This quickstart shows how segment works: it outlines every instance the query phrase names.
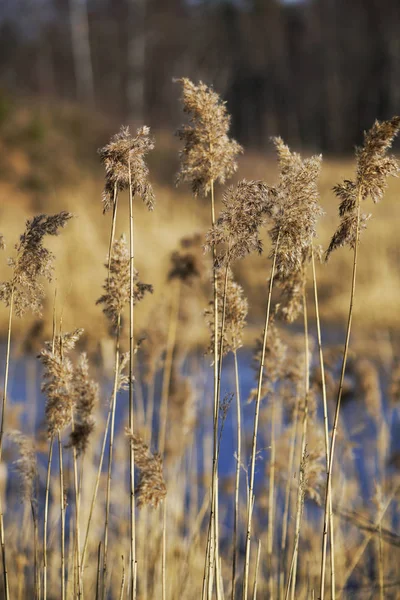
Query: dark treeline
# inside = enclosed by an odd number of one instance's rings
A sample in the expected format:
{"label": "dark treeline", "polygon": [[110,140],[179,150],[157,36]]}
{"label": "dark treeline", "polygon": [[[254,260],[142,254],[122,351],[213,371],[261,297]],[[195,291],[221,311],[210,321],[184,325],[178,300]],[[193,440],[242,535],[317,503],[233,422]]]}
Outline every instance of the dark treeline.
{"label": "dark treeline", "polygon": [[260,148],[267,145],[270,136],[278,133],[295,146],[300,144],[331,152],[347,151],[360,140],[360,132],[371,125],[375,118],[386,118],[400,110],[400,0],[318,0],[298,2],[281,2],[277,0],[197,0],[2,0],[0,4],[0,87],[21,94],[77,100],[125,121],[138,122],[144,120],[154,127],[175,127],[180,118],[177,100],[178,89],[172,82],[173,77],[185,76],[210,83],[226,98],[233,118],[234,133],[242,143]]}

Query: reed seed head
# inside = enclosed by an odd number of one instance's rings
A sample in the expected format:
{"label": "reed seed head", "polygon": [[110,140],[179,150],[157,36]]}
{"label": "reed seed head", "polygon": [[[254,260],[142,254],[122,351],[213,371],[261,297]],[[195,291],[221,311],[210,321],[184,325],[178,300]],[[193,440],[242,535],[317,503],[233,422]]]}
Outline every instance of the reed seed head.
{"label": "reed seed head", "polygon": [[184,143],[184,149],[180,152],[181,164],[180,171],[177,176],[177,183],[185,181],[191,184],[194,195],[201,194],[205,196],[209,193],[213,182],[225,183],[237,170],[236,156],[243,151],[241,147],[236,141],[230,139],[228,135],[230,124],[230,119],[225,106],[216,92],[201,82],[197,85],[185,77],[177,80],[182,86],[182,102],[184,112],[189,115],[189,123],[178,130],[177,135]]}
{"label": "reed seed head", "polygon": [[224,194],[223,201],[224,208],[214,227],[212,227],[206,235],[206,247],[209,251],[213,247],[219,247],[218,266],[232,263],[234,261],[245,257],[253,252],[262,253],[262,244],[259,234],[260,227],[264,224],[266,216],[271,214],[271,196],[269,188],[261,181],[250,181],[242,180],[235,186],[230,187]]}
{"label": "reed seed head", "polygon": [[[225,282],[226,268],[217,270],[217,285],[219,321],[220,327],[222,323],[224,296],[226,292],[225,309],[225,320],[223,336],[223,355],[237,351],[242,345],[242,338],[248,311],[248,304],[247,300],[244,296],[243,288],[234,280],[232,271],[228,267],[225,293]],[[214,325],[214,310],[212,302],[209,307],[205,312],[206,320],[211,333],[211,338],[209,352],[212,353],[214,349],[215,330]],[[218,343],[220,343],[220,333]]]}
{"label": "reed seed head", "polygon": [[72,416],[72,411],[76,399],[73,388],[74,370],[71,360],[67,357],[67,353],[72,350],[83,331],[84,330],[75,330],[74,332],[63,334],[55,338],[54,351],[52,350],[53,342],[45,342],[45,349],[41,352],[39,357],[43,365],[44,369],[43,376],[42,391],[47,398],[45,410],[46,421],[47,425],[48,437],[51,438],[70,424]]}
{"label": "reed seed head", "polygon": [[147,505],[151,505],[155,507],[166,497],[167,491],[162,471],[162,466],[163,462],[160,455],[151,453],[148,446],[139,435],[129,430],[126,430],[127,436],[133,443],[135,459],[135,465],[139,472],[139,477],[137,486],[135,492],[138,508]]}
{"label": "reed seed head", "polygon": [[369,195],[375,203],[382,199],[385,190],[387,186],[387,180],[389,176],[398,176],[399,170],[399,164],[396,158],[392,156],[387,156],[387,152],[390,148],[394,138],[398,133],[400,129],[400,117],[395,116],[390,120],[382,122],[376,121],[370,130],[364,133],[364,146],[356,150],[357,165],[356,182],[356,186],[360,191],[362,199],[366,199]]}
{"label": "reed seed head", "polygon": [[180,240],[179,249],[173,252],[170,257],[171,265],[168,274],[168,281],[177,280],[190,285],[197,279],[202,279],[206,270],[206,262],[203,254],[202,237],[199,233],[189,237],[185,237]]}
{"label": "reed seed head", "polygon": [[94,429],[95,425],[93,415],[94,407],[98,404],[99,396],[99,385],[89,378],[89,363],[86,353],[82,353],[73,374],[72,386],[73,390],[76,420],[74,425],[74,429],[70,435],[70,445],[76,448],[78,455],[83,454],[87,447],[90,436]]}
{"label": "reed seed head", "polygon": [[146,156],[154,147],[154,142],[150,137],[150,128],[143,126],[137,130],[136,136],[132,137],[128,127],[121,127],[120,131],[112,137],[109,143],[98,151],[105,170],[105,185],[103,193],[103,214],[113,207],[116,200],[116,194],[132,186],[132,194],[140,196],[149,210],[154,210],[154,193],[151,185],[148,180],[149,171],[145,161]]}
{"label": "reed seed head", "polygon": [[398,161],[395,157],[385,155],[392,144],[394,138],[400,130],[400,117],[394,117],[390,120],[383,122],[376,121],[370,130],[364,134],[364,146],[356,150],[357,166],[355,180],[346,180],[342,183],[335,186],[333,190],[340,201],[339,210],[341,221],[334,235],[326,252],[325,259],[327,260],[335,249],[346,245],[354,249],[357,238],[357,228],[359,228],[359,236],[364,229],[371,215],[361,213],[358,218],[358,203],[370,197],[375,203],[382,199],[387,185],[387,179],[391,176],[397,176],[400,170]]}
{"label": "reed seed head", "polygon": [[19,457],[13,464],[19,476],[20,484],[20,491],[22,500],[32,501],[36,502],[36,482],[38,475],[36,453],[33,440],[24,435],[20,431],[15,430],[8,432],[8,438],[19,447]]}
{"label": "reed seed head", "polygon": [[10,258],[8,264],[13,268],[13,274],[11,280],[0,284],[0,299],[9,307],[13,295],[16,316],[22,316],[28,309],[40,316],[44,294],[44,288],[39,278],[43,278],[51,281],[52,277],[54,257],[53,253],[43,246],[43,241],[46,235],[56,236],[72,217],[71,213],[63,211],[54,215],[38,215],[27,221],[25,232],[20,237],[19,243],[15,246],[17,253],[16,258]]}
{"label": "reed seed head", "polygon": [[322,162],[322,156],[314,156],[308,159],[302,160],[299,154],[289,152],[289,148],[283,142],[281,138],[274,138],[274,143],[277,151],[280,170],[279,182],[271,192],[275,201],[270,203],[274,225],[270,232],[273,248],[277,247],[276,271],[278,279],[286,278],[301,270],[305,262],[309,260],[311,244],[316,235],[316,226],[318,218],[323,212],[319,203],[319,194],[317,184]]}
{"label": "reed seed head", "polygon": [[[112,255],[110,263],[110,273],[106,278],[103,287],[105,293],[97,300],[96,304],[104,304],[103,311],[112,324],[116,327],[125,307],[129,304],[130,296],[130,256],[128,246],[124,235],[117,240],[115,240],[112,249]],[[138,272],[134,269],[134,287],[133,300],[135,304],[142,300],[147,292],[153,293],[153,285],[141,283],[138,278]],[[108,270],[108,262],[104,265]]]}

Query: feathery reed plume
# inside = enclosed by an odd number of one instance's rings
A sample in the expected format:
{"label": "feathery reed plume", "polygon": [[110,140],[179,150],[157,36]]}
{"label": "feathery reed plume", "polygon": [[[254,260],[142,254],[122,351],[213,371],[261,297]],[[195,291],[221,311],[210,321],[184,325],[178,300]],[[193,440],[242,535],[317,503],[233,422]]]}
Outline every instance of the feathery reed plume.
{"label": "feathery reed plume", "polygon": [[19,452],[19,457],[13,464],[19,476],[21,500],[26,501],[30,503],[34,532],[34,585],[36,598],[39,598],[39,586],[38,535],[37,493],[38,474],[36,453],[33,441],[24,435],[20,431],[14,430],[8,433],[9,439],[18,446]]}
{"label": "feathery reed plume", "polygon": [[253,252],[262,253],[262,244],[259,234],[259,229],[265,222],[266,216],[271,216],[271,198],[268,187],[262,181],[250,181],[242,180],[235,186],[230,187],[224,194],[222,201],[224,208],[213,227],[208,232],[206,236],[207,249],[217,246],[217,258],[218,266],[229,266],[232,262],[245,257]]}
{"label": "feathery reed plume", "polygon": [[400,117],[394,117],[389,121],[380,122],[376,121],[370,130],[364,134],[364,146],[356,149],[357,168],[354,180],[346,180],[332,189],[340,201],[339,210],[341,222],[331,241],[326,253],[326,261],[335,249],[347,245],[354,250],[361,231],[365,229],[370,215],[358,214],[358,204],[369,197],[376,203],[382,199],[387,185],[387,179],[391,176],[398,176],[399,170],[399,163],[395,157],[386,155],[392,144],[394,138],[400,130]]}
{"label": "feathery reed plume", "polygon": [[[248,303],[243,294],[243,289],[239,284],[234,281],[233,274],[228,266],[227,280],[225,285],[225,275],[218,269],[218,306],[220,319],[222,322],[222,316],[224,303],[223,300],[225,295],[225,306],[224,329],[222,333],[222,352],[221,356],[225,356],[230,352],[236,352],[242,345],[242,337],[248,310]],[[210,332],[211,340],[208,352],[213,353],[215,333],[213,313],[213,303],[210,301],[210,306],[205,311],[205,316]],[[220,334],[217,341],[221,342]]]}
{"label": "feathery reed plume", "polygon": [[273,218],[274,225],[270,232],[271,241],[275,245],[279,235],[279,247],[277,255],[277,266],[276,281],[281,292],[281,302],[277,307],[279,315],[288,322],[293,322],[301,311],[303,294],[306,277],[305,267],[311,261],[312,244],[316,234],[316,224],[318,219],[323,213],[319,203],[319,195],[317,183],[321,168],[322,156],[316,156],[303,160],[299,154],[291,152],[287,145],[279,138],[274,138],[280,172],[278,184],[273,188],[271,193],[275,196]]}
{"label": "feathery reed plume", "polygon": [[36,503],[36,486],[38,473],[37,469],[36,452],[32,440],[17,430],[8,431],[7,437],[18,446],[19,452],[19,458],[12,463],[19,476],[20,486],[20,491],[21,499]]}
{"label": "feathery reed plume", "polygon": [[350,340],[356,282],[358,251],[361,230],[365,224],[365,219],[361,212],[361,202],[371,197],[375,203],[382,198],[387,184],[387,177],[398,175],[399,165],[395,157],[389,157],[385,154],[391,146],[394,138],[400,130],[400,117],[394,117],[390,120],[382,123],[376,121],[370,130],[364,134],[364,146],[356,150],[357,167],[354,181],[346,181],[334,190],[340,201],[339,211],[342,221],[333,237],[326,253],[326,259],[337,248],[346,244],[353,248],[353,268],[348,317],[346,333],[334,419],[331,436],[329,463],[327,476],[323,530],[320,585],[320,600],[324,600],[325,594],[325,571],[327,547],[328,523],[330,516],[331,481],[332,477],[333,461],[345,373]]}
{"label": "feathery reed plume", "polygon": [[74,331],[56,336],[54,351],[52,342],[46,342],[45,347],[41,352],[39,356],[44,368],[43,376],[42,391],[47,398],[45,412],[48,436],[50,439],[67,427],[71,423],[72,411],[76,399],[73,388],[74,369],[71,360],[66,356],[73,348],[83,333],[83,329],[77,329]]}
{"label": "feathery reed plume", "polygon": [[162,471],[162,457],[158,454],[152,454],[147,445],[140,436],[127,429],[126,432],[127,437],[133,442],[135,454],[135,463],[140,472],[137,486],[135,492],[138,507],[149,505],[156,507],[166,497],[167,491]]}
{"label": "feathery reed plume", "polygon": [[203,279],[207,270],[207,264],[203,253],[202,236],[198,233],[190,237],[185,237],[180,240],[179,245],[179,249],[173,252],[170,256],[171,265],[167,277],[168,281],[178,280],[184,283],[191,285],[197,279]]}
{"label": "feathery reed plume", "polygon": [[10,281],[0,283],[0,299],[9,307],[13,304],[16,315],[21,317],[28,310],[40,315],[44,296],[44,288],[40,278],[51,281],[53,268],[54,254],[42,245],[45,235],[56,236],[72,217],[71,213],[64,211],[54,215],[38,215],[27,221],[25,233],[20,236],[20,241],[15,247],[17,254],[15,258],[10,258],[8,264],[14,270]]}
{"label": "feathery reed plume", "polygon": [[212,182],[218,182],[222,184],[236,172],[237,168],[236,158],[243,150],[236,141],[229,139],[230,117],[218,94],[202,82],[196,85],[186,77],[176,81],[182,85],[182,102],[184,112],[189,115],[189,124],[181,127],[177,132],[178,138],[186,144],[180,154],[181,164],[180,171],[177,177],[177,182],[186,181],[191,183],[193,193],[196,197],[199,194],[206,196],[211,190]]}
{"label": "feathery reed plume", "polygon": [[109,143],[98,151],[105,170],[105,185],[103,195],[103,213],[108,212],[115,204],[115,193],[126,190],[132,185],[132,194],[140,196],[149,210],[154,210],[154,193],[151,185],[148,181],[149,172],[145,160],[146,155],[154,148],[154,142],[149,136],[150,131],[149,127],[143,126],[137,130],[136,136],[132,137],[128,127],[121,127],[120,131],[112,137]]}
{"label": "feathery reed plume", "polygon": [[[95,303],[104,305],[103,311],[114,327],[116,327],[125,307],[129,304],[130,294],[130,258],[129,249],[124,234],[119,239],[114,242],[112,252],[110,264],[110,274],[103,285],[105,292]],[[153,293],[153,285],[142,283],[138,278],[138,272],[134,268],[134,280],[133,301],[134,305],[141,301],[147,292]],[[106,263],[105,268],[109,267]]]}
{"label": "feathery reed plume", "polygon": [[94,429],[95,424],[93,416],[93,411],[99,400],[99,387],[97,383],[89,378],[89,361],[85,352],[79,358],[78,363],[74,370],[72,383],[76,418],[74,424],[74,428],[70,435],[70,441],[69,445],[75,448],[78,456],[85,453],[89,440],[89,438]]}

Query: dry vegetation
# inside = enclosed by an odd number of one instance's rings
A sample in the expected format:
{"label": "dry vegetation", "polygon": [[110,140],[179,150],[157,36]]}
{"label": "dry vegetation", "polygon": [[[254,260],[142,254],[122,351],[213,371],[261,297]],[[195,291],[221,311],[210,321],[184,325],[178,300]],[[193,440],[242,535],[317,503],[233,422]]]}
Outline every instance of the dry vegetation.
{"label": "dry vegetation", "polygon": [[[1,273],[0,297],[6,308],[0,312],[5,336],[0,451],[3,467],[0,526],[2,564],[1,593],[5,598],[183,598],[291,598],[397,598],[399,593],[398,456],[391,436],[397,425],[400,394],[397,294],[399,290],[396,188],[397,160],[387,153],[400,127],[400,118],[373,124],[353,162],[323,162],[321,155],[302,158],[277,137],[272,142],[277,161],[250,158],[230,136],[227,109],[213,89],[179,79],[187,122],[180,130],[179,184],[189,183],[193,194],[161,184],[152,186],[152,154],[156,145],[147,126],[133,133],[123,127],[99,153],[105,176],[102,218],[97,168],[71,166],[76,185],[49,176],[41,195],[32,190],[32,174],[46,156],[35,157],[38,131],[27,141],[24,153],[16,148],[17,131],[26,131],[26,116],[14,115],[14,129],[2,123],[4,141],[15,140],[2,164],[4,200],[1,217],[3,257],[11,257]],[[17,403],[16,351],[22,353],[26,379],[25,402]],[[48,158],[56,172],[67,159],[49,143]],[[32,197],[44,214],[29,219],[21,236],[21,224],[32,211]],[[248,342],[257,338],[253,354],[254,377],[250,378]],[[30,187],[22,189],[22,178],[31,180]],[[350,343],[353,319],[357,336]],[[363,211],[374,210],[371,223]]]}

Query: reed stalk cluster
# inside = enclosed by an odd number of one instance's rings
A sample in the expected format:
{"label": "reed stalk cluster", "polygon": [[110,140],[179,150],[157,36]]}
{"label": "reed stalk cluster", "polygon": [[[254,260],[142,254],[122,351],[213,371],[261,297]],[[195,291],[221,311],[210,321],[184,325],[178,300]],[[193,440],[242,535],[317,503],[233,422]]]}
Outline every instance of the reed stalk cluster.
{"label": "reed stalk cluster", "polygon": [[[140,127],[133,136],[125,126],[98,152],[105,171],[103,213],[112,213],[103,287],[98,300],[108,324],[108,339],[99,341],[99,346],[110,349],[108,365],[100,354],[86,351],[84,329],[62,330],[69,298],[54,299],[52,339],[43,343],[39,354],[41,389],[45,402],[31,432],[14,402],[13,321],[30,311],[39,316],[53,273],[55,257],[45,245],[46,236],[56,236],[73,216],[67,212],[31,218],[10,259],[11,279],[0,284],[0,298],[8,309],[9,323],[5,347],[3,395],[0,432],[0,460],[20,477],[18,487],[12,476],[0,493],[1,595],[6,598],[66,598],[194,599],[270,599],[398,597],[399,536],[397,530],[400,483],[394,470],[400,463],[392,450],[391,429],[396,426],[400,393],[399,348],[394,348],[383,366],[364,352],[350,349],[361,237],[371,216],[361,212],[365,202],[382,200],[389,177],[399,175],[399,161],[387,153],[400,128],[400,117],[372,125],[356,155],[355,177],[335,186],[340,222],[324,255],[327,261],[338,247],[349,246],[353,254],[348,317],[343,346],[331,347],[320,319],[317,275],[324,266],[322,249],[316,244],[319,219],[324,217],[319,189],[322,156],[301,157],[278,137],[273,139],[279,174],[276,183],[242,179],[225,186],[238,170],[237,157],[244,150],[230,136],[230,119],[226,105],[211,87],[185,79],[179,79],[186,122],[176,134],[183,143],[177,183],[189,183],[193,195],[209,203],[210,218],[207,230],[181,239],[169,260],[160,301],[153,305],[148,324],[136,318],[138,302],[150,302],[153,286],[140,280],[135,259],[148,251],[134,241],[142,223],[135,204],[139,197],[150,211],[156,206],[146,157],[155,147],[148,127]],[[257,326],[244,287],[237,278],[238,264],[254,253],[263,255],[265,246],[264,320],[253,351],[254,385],[250,385],[245,338],[248,321]],[[189,339],[200,322],[208,328],[209,343],[195,350]],[[368,430],[369,446],[361,449],[354,441],[363,429]],[[124,201],[129,215],[128,224],[120,217]],[[347,403],[357,408],[343,415]],[[116,235],[127,224],[127,235]],[[28,352],[35,346],[25,343]]]}

